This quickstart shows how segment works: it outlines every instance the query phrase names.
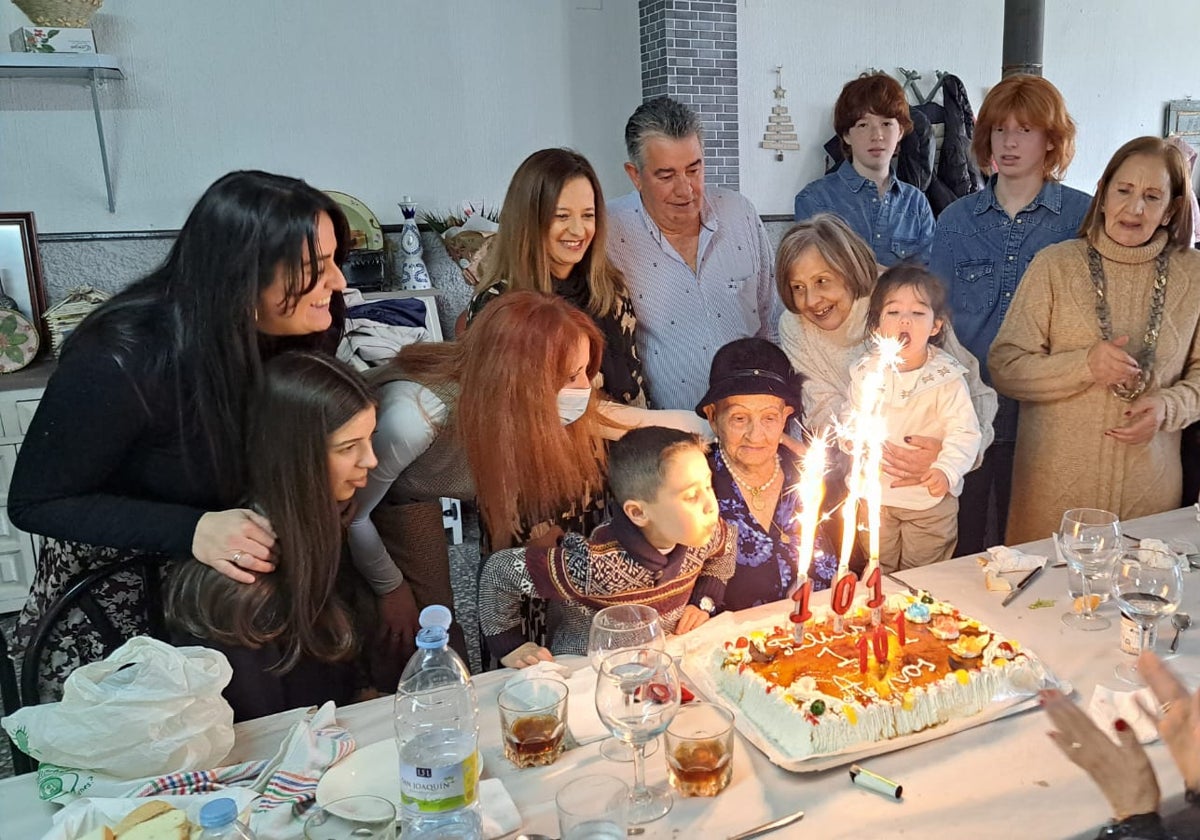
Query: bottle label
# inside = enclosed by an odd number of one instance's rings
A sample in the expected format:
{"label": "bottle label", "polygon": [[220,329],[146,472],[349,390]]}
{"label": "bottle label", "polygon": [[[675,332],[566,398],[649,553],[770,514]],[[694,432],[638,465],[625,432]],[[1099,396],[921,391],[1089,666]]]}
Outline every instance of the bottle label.
{"label": "bottle label", "polygon": [[472,805],[476,802],[479,761],[477,750],[461,762],[433,767],[423,767],[400,763],[401,799],[402,805],[414,808],[423,813],[435,814],[455,810]]}

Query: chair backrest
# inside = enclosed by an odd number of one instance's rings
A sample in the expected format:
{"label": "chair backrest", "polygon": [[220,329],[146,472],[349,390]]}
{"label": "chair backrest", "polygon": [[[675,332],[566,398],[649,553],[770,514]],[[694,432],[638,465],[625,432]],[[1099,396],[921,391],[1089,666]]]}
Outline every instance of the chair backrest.
{"label": "chair backrest", "polygon": [[[13,714],[21,705],[17,683],[15,667],[3,629],[0,627],[0,698],[5,716]],[[33,760],[19,749],[6,732],[5,737],[8,743],[14,773],[19,775],[36,770]]]}
{"label": "chair backrest", "polygon": [[40,618],[24,652],[21,670],[20,697],[23,705],[35,705],[41,702],[39,687],[39,669],[53,632],[61,618],[73,607],[79,607],[101,640],[106,656],[129,639],[118,629],[92,595],[96,587],[121,572],[138,572],[144,584],[142,603],[146,613],[150,635],[167,641],[167,634],[162,595],[162,556],[144,555],[124,559],[82,572],[69,580],[61,595],[53,601]]}

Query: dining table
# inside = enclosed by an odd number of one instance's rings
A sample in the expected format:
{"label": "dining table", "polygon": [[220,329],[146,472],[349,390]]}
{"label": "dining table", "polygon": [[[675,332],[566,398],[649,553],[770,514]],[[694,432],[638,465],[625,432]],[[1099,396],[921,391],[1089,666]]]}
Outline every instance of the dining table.
{"label": "dining table", "polygon": [[[915,836],[939,838],[1091,838],[1110,816],[1108,805],[1091,779],[1064,757],[1048,736],[1052,723],[1033,703],[1031,708],[950,735],[862,760],[862,767],[903,785],[902,798],[889,797],[851,783],[849,764],[816,772],[790,772],[777,766],[739,734],[734,751],[732,781],[714,798],[676,798],[668,815],[644,826],[643,838],[724,838],[801,809],[805,817],[770,836],[784,838],[882,838]],[[987,589],[979,555],[968,555],[938,564],[900,571],[897,576],[909,585],[926,590],[1035,652],[1055,675],[1073,686],[1075,700],[1086,707],[1099,684],[1120,691],[1134,688],[1116,678],[1113,668],[1132,659],[1120,649],[1120,617],[1112,600],[1098,607],[1113,626],[1091,633],[1064,626],[1060,616],[1071,607],[1065,567],[1049,567],[1005,607],[1001,603],[1006,593]],[[553,794],[566,783],[585,774],[609,774],[632,784],[633,765],[605,759],[596,742],[565,751],[553,765],[518,770],[498,755],[502,754],[496,696],[514,672],[502,669],[473,676],[480,709],[480,749],[485,758],[484,776],[500,778],[521,815],[521,832],[559,836]],[[48,830],[55,806],[39,800],[35,773],[0,781],[0,840],[34,840]],[[229,763],[271,756],[305,710],[294,710],[238,724]],[[337,720],[353,734],[359,747],[393,737],[393,701],[387,696],[338,709]],[[1127,535],[1200,544],[1200,523],[1191,507],[1123,522]],[[1164,745],[1156,740],[1145,748],[1160,781],[1166,811],[1183,807],[1183,782]],[[1193,689],[1200,683],[1200,633],[1185,634],[1170,665]],[[1200,571],[1185,573],[1181,610],[1200,616]],[[667,771],[661,748],[646,763],[648,784],[665,784]],[[1054,546],[1049,538],[1017,548],[1055,560]],[[1165,622],[1158,650],[1166,652],[1169,625]],[[582,657],[567,661],[574,667],[591,667]]]}

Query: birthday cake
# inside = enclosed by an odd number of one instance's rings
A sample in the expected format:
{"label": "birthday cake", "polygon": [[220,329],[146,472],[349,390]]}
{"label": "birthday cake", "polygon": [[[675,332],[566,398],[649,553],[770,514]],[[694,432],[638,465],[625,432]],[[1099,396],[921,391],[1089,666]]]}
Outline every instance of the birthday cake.
{"label": "birthday cake", "polygon": [[854,606],[844,617],[839,632],[833,611],[818,606],[798,642],[791,623],[753,630],[729,639],[710,653],[708,675],[718,692],[741,711],[742,715],[787,758],[802,759],[903,736],[978,713],[993,700],[1030,695],[1042,686],[1046,673],[1039,662],[1015,643],[949,605],[929,596],[891,595],[883,605],[880,626],[872,627],[870,609]]}

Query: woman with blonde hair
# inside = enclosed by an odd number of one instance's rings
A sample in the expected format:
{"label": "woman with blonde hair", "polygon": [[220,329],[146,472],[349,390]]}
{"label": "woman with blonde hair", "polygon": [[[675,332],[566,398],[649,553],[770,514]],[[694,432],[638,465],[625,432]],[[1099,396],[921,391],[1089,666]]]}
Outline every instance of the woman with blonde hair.
{"label": "woman with blonde hair", "polygon": [[468,306],[468,324],[488,302],[508,290],[534,290],[558,295],[588,314],[602,333],[605,344],[597,386],[620,403],[645,406],[646,402],[642,364],[636,349],[636,320],[623,275],[608,259],[606,251],[607,220],[602,188],[590,163],[581,154],[566,148],[549,148],[533,153],[518,167],[510,183],[501,212],[500,227],[481,266],[482,285]]}
{"label": "woman with blonde hair", "polygon": [[525,544],[535,530],[548,539],[561,530],[587,534],[603,520],[605,439],[617,438],[633,425],[665,425],[710,434],[691,412],[650,411],[603,401],[591,385],[600,367],[604,339],[590,317],[558,296],[529,291],[511,291],[497,297],[456,342],[409,345],[388,365],[373,372],[381,407],[375,443],[380,462],[357,497],[360,508],[350,527],[350,545],[356,564],[374,585],[387,579],[413,582],[407,624],[415,623],[418,605],[452,603],[448,563],[419,557],[420,568],[398,569],[404,546],[387,544],[370,515],[382,501],[405,503],[446,498],[477,499],[486,545],[492,550]]}
{"label": "woman with blonde hair", "polygon": [[1029,266],[989,354],[989,369],[998,391],[1022,403],[1016,438],[1012,492],[1006,539],[1011,544],[1042,538],[1056,530],[1064,509],[1082,507],[1109,509],[1125,520],[1178,507],[1181,493],[1180,430],[1200,418],[1200,255],[1190,248],[1191,210],[1187,195],[1191,185],[1180,152],[1160,138],[1146,136],[1129,141],[1117,151],[1102,174],[1078,238],[1044,248]]}
{"label": "woman with blonde hair", "polygon": [[[981,365],[985,381],[991,382],[986,366],[989,351],[1027,266],[1042,248],[1076,236],[1091,196],[1061,184],[1074,153],[1075,127],[1060,93],[1048,80],[1035,76],[1014,74],[990,89],[979,113],[972,149],[983,172],[994,171],[982,191],[955,201],[938,217],[930,266],[947,287],[959,337]],[[1001,541],[1008,512],[1017,424],[1017,402],[1001,395],[994,424],[995,439],[979,468],[967,476],[961,498],[959,521],[959,553],[978,552]]]}

